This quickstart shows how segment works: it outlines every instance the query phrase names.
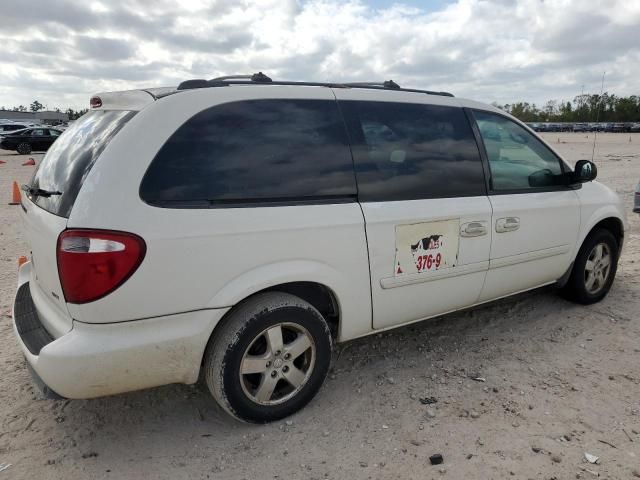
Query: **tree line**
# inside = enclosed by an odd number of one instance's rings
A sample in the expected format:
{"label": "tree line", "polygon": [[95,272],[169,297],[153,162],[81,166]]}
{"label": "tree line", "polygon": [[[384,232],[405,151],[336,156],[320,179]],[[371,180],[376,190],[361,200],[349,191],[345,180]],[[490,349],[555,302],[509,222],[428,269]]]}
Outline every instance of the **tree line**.
{"label": "tree line", "polygon": [[564,101],[551,100],[545,103],[542,107],[538,107],[535,103],[521,102],[510,104],[501,105],[494,103],[495,106],[509,113],[524,122],[640,122],[640,96],[633,95],[626,97],[621,97],[614,94],[605,93],[601,94],[582,94],[577,96],[571,101]]}
{"label": "tree line", "polygon": [[[0,118],[2,111],[27,112],[29,111],[34,113],[45,109],[45,107],[42,103],[37,100],[35,100],[27,107],[23,105],[15,106],[12,108],[7,108],[4,106],[0,106]],[[69,120],[76,120],[81,116],[89,110],[85,109],[76,110],[69,108],[63,112],[69,116]],[[63,113],[61,109],[56,107],[52,110],[59,113]]]}

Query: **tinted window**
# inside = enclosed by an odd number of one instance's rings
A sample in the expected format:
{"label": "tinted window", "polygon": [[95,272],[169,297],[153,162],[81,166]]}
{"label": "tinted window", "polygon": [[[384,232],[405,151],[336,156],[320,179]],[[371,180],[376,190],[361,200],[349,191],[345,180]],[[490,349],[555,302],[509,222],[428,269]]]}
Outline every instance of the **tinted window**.
{"label": "tinted window", "polygon": [[50,212],[60,216],[68,217],[70,213],[78,193],[85,179],[91,168],[108,143],[129,119],[133,117],[136,112],[122,111],[91,111],[78,119],[56,139],[48,151],[35,173],[31,183],[32,187],[62,192],[62,195],[48,197],[34,197],[35,203]]}
{"label": "tinted window", "polygon": [[5,125],[0,125],[0,131],[5,131],[3,132],[11,131],[20,130],[26,127],[24,125],[16,124],[7,124]]}
{"label": "tinted window", "polygon": [[149,168],[141,184],[141,196],[147,203],[170,207],[203,207],[220,204],[227,205],[244,202],[330,201],[355,198],[356,189],[352,163],[344,124],[334,101],[312,100],[255,100],[229,103],[212,107],[197,114],[180,127],[163,146]]}
{"label": "tinted window", "polygon": [[474,114],[487,152],[491,173],[491,183],[492,189],[497,191],[546,188],[563,183],[561,164],[559,160],[544,144],[528,131],[516,123],[503,116],[482,111],[475,111]]}
{"label": "tinted window", "polygon": [[62,132],[58,130],[50,129],[49,130],[49,134],[52,136],[59,136]]}
{"label": "tinted window", "polygon": [[403,103],[346,101],[341,103],[349,128],[353,148],[360,201],[406,200],[428,198],[485,195],[485,187],[481,159],[468,119],[461,108]]}
{"label": "tinted window", "polygon": [[[45,130],[43,129],[34,129],[32,130],[31,131],[31,136],[44,136],[45,134]],[[46,135],[48,135],[48,129],[46,132]]]}

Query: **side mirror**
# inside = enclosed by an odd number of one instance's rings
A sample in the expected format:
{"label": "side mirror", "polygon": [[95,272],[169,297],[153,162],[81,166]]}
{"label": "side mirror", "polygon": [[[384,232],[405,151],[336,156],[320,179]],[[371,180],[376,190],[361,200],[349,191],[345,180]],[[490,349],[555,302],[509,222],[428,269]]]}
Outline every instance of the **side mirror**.
{"label": "side mirror", "polygon": [[583,183],[593,181],[597,176],[597,169],[596,165],[592,162],[587,160],[579,160],[576,164],[574,171],[571,175],[572,183]]}

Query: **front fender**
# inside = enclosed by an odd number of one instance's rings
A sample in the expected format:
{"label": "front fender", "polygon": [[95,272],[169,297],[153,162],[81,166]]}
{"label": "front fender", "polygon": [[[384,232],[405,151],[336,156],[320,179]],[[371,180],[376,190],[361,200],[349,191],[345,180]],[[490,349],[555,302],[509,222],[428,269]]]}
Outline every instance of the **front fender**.
{"label": "front fender", "polygon": [[597,224],[606,219],[614,218],[620,221],[623,228],[623,232],[626,232],[628,226],[625,214],[619,206],[613,204],[609,204],[598,207],[584,216],[583,221],[581,221],[581,229],[577,244],[577,247],[574,253],[574,259],[577,255],[577,253],[587,236]]}

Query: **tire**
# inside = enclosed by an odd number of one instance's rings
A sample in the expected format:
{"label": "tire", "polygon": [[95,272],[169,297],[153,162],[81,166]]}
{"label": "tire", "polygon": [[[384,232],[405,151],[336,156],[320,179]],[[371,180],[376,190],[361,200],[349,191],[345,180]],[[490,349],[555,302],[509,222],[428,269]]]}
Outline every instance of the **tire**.
{"label": "tire", "polygon": [[21,143],[17,146],[17,151],[18,153],[23,155],[30,154],[32,150],[32,148],[30,144],[25,142]]}
{"label": "tire", "polygon": [[321,314],[309,303],[291,294],[276,292],[270,292],[252,296],[233,310],[212,337],[205,353],[204,378],[210,392],[223,409],[239,420],[255,423],[265,423],[286,417],[301,409],[316,395],[323,383],[330,367],[332,347],[332,339],[329,327]]}
{"label": "tire", "polygon": [[[584,305],[596,303],[602,300],[609,291],[616,275],[619,252],[618,242],[609,230],[599,229],[590,233],[583,243],[577,256],[569,279],[562,291],[565,298]],[[602,257],[599,259],[598,249],[599,247]],[[608,267],[604,266],[608,257]]]}

